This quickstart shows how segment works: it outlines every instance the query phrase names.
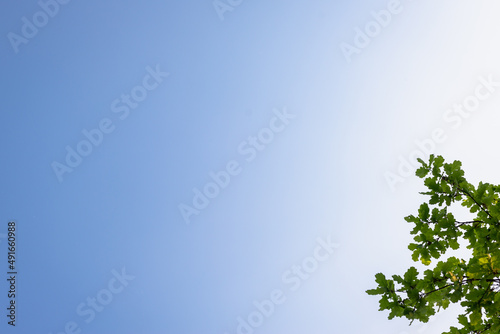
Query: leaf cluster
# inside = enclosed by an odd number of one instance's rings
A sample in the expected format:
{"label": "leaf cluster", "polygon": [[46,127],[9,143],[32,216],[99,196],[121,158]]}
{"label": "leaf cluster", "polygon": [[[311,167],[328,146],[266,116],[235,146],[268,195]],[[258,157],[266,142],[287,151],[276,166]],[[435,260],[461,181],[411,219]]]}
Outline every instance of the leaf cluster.
{"label": "leaf cluster", "polygon": [[[389,310],[389,319],[396,317],[405,317],[411,321],[418,320],[424,322],[441,309],[445,309],[452,303],[460,303],[466,311],[457,318],[462,328],[451,327],[445,334],[486,333],[500,333],[500,203],[500,186],[480,182],[476,187],[466,181],[461,162],[445,163],[443,157],[431,155],[428,162],[418,159],[421,165],[416,171],[416,175],[423,179],[427,191],[420,193],[427,196],[428,201],[420,205],[417,214],[408,216],[404,219],[413,226],[414,241],[407,248],[412,251],[412,259],[429,266],[449,249],[459,249],[461,240],[466,242],[466,247],[472,250],[472,257],[466,260],[452,257],[436,262],[434,268],[425,270],[421,276],[413,265],[402,276],[393,274],[390,279],[380,272],[374,276],[378,287],[365,291],[370,295],[380,295],[380,311]],[[449,210],[451,205],[456,202],[469,210],[476,217],[471,220],[459,221]]]}

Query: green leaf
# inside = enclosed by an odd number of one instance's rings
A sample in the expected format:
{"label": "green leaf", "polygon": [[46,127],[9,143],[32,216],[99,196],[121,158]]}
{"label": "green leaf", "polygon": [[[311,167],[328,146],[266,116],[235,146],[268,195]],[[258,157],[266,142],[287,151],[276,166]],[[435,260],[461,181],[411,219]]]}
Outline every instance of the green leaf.
{"label": "green leaf", "polygon": [[375,275],[376,279],[375,281],[382,287],[386,287],[387,285],[387,281],[385,275],[382,273],[378,273]]}
{"label": "green leaf", "polygon": [[417,169],[415,173],[419,178],[423,178],[424,177],[429,173],[429,169],[428,169],[425,167],[421,167]]}
{"label": "green leaf", "polygon": [[383,293],[380,288],[376,288],[378,289],[371,289],[364,291],[369,295],[378,295]]}
{"label": "green leaf", "polygon": [[465,315],[459,315],[458,318],[459,323],[465,327],[469,326],[467,325],[469,324],[467,319]]}
{"label": "green leaf", "polygon": [[429,207],[427,203],[422,203],[418,211],[420,219],[424,221],[426,221],[429,217]]}
{"label": "green leaf", "polygon": [[455,250],[459,249],[460,246],[456,239],[450,239],[449,242],[450,247]]}
{"label": "green leaf", "polygon": [[470,322],[472,326],[476,326],[480,324],[482,322],[482,318],[481,313],[480,311],[474,311],[476,312],[472,312],[469,317],[470,318]]}

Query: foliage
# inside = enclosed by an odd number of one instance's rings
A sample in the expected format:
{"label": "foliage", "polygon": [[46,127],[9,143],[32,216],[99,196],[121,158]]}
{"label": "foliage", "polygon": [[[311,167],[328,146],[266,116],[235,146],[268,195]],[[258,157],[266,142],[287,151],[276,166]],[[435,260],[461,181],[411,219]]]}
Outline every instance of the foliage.
{"label": "foliage", "polygon": [[[428,163],[418,159],[422,166],[416,170],[416,175],[423,179],[428,191],[420,193],[428,196],[428,202],[423,203],[418,210],[418,215],[409,215],[404,219],[413,226],[414,241],[407,246],[412,252],[412,259],[430,267],[432,259],[439,259],[449,248],[457,250],[460,246],[459,241],[466,243],[466,247],[472,250],[472,257],[467,260],[451,257],[436,263],[434,268],[425,270],[421,276],[415,267],[410,267],[403,276],[395,275],[390,279],[380,272],[374,276],[379,287],[365,291],[370,295],[380,295],[380,311],[389,310],[389,319],[396,317],[405,317],[413,322],[415,319],[424,322],[441,309],[445,309],[452,303],[460,303],[464,308],[464,313],[457,317],[462,328],[451,327],[449,331],[442,334],[487,333],[500,333],[500,204],[499,200],[500,186],[480,182],[477,188],[466,181],[460,160],[445,164],[443,157],[431,155]],[[468,221],[459,221],[449,210],[451,204],[456,202],[467,208],[476,217]]]}

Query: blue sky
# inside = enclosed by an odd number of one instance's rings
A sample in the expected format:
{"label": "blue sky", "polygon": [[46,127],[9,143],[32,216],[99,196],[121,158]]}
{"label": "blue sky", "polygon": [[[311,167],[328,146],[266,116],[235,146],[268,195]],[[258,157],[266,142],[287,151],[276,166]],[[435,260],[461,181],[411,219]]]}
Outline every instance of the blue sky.
{"label": "blue sky", "polygon": [[[363,292],[373,286],[376,271],[399,273],[412,263],[406,247],[410,239],[403,217],[414,212],[422,201],[418,179],[397,174],[401,157],[407,161],[420,144],[449,160],[460,159],[471,181],[499,183],[495,142],[498,117],[500,70],[495,31],[500,27],[494,14],[499,6],[485,1],[353,1],[220,1],[217,8],[232,8],[219,15],[212,1],[87,2],[43,0],[3,5],[0,15],[3,109],[0,114],[2,153],[0,241],[2,275],[7,275],[7,222],[17,222],[17,329],[9,325],[2,310],[1,333],[291,333],[423,333],[420,323],[409,327],[406,320],[387,321],[387,315],[378,311],[378,302]],[[465,116],[449,111],[461,120],[457,128],[442,116],[455,104],[473,100],[477,86],[489,96]],[[428,333],[447,329],[455,316],[450,311],[428,325]],[[8,305],[7,282],[3,279],[1,304]],[[435,130],[441,128],[441,143],[428,144]],[[66,162],[68,150],[80,155],[70,165]],[[347,55],[342,47],[348,44],[357,51]],[[191,210],[188,219],[181,213],[180,206]],[[203,193],[195,206],[196,189]],[[219,174],[218,185],[210,174]],[[399,181],[390,184],[387,174]]]}

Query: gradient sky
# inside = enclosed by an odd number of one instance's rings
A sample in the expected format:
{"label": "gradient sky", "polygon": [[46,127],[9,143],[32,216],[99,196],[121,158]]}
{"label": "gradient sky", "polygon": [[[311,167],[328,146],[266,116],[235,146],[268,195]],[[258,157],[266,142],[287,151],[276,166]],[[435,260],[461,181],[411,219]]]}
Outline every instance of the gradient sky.
{"label": "gradient sky", "polygon": [[[399,274],[413,264],[407,247],[410,228],[402,218],[415,212],[424,198],[417,194],[423,188],[416,176],[405,177],[391,188],[386,180],[387,173],[397,173],[401,158],[406,159],[439,128],[445,138],[428,150],[449,160],[460,159],[469,181],[499,183],[497,153],[500,87],[493,86],[491,94],[470,115],[452,123],[443,117],[449,109],[473,95],[482,78],[500,82],[499,5],[490,1],[274,1],[218,1],[223,21],[211,1],[71,1],[34,0],[5,4],[0,12],[2,111],[0,115],[1,170],[0,251],[2,277],[7,277],[6,223],[17,221],[17,316],[15,329],[6,323],[7,280],[0,282],[1,333],[74,333],[78,333],[182,334],[286,333],[290,334],[373,333],[403,334],[444,332],[455,320],[454,309],[440,315],[426,326],[399,319],[387,321],[387,313],[378,312],[378,300],[363,292],[374,286],[374,273]],[[110,132],[95,135],[90,154],[58,179],[53,162],[66,166],[67,150],[87,149],[85,131],[95,133],[100,126]],[[234,167],[205,207],[196,209],[193,202],[196,192],[212,182],[211,173],[226,172],[228,164]],[[274,297],[276,301],[260,322],[256,310]],[[372,25],[377,16],[381,22],[363,42],[357,34]],[[185,221],[178,206],[182,205],[198,210]],[[116,278],[123,270],[129,277],[122,289]],[[90,312],[92,298],[107,302]],[[358,51],[346,56],[342,51],[347,43]],[[298,266],[309,268],[310,273],[292,271]],[[320,247],[329,239],[334,248]],[[288,119],[281,120],[275,115],[288,113]],[[33,31],[33,19],[42,25]],[[40,14],[43,6],[52,15]],[[311,259],[321,253],[322,262]]]}

